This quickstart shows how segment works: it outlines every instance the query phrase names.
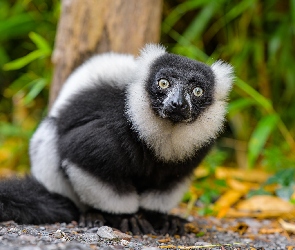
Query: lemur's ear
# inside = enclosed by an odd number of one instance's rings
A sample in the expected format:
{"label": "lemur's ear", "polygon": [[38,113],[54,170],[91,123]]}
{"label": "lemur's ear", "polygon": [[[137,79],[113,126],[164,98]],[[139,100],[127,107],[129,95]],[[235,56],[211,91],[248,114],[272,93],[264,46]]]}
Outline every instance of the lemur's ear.
{"label": "lemur's ear", "polygon": [[231,90],[234,78],[234,71],[233,67],[229,64],[222,61],[223,60],[219,60],[212,64],[211,68],[215,76],[215,98],[218,100],[222,100],[226,98]]}
{"label": "lemur's ear", "polygon": [[155,57],[163,54],[167,52],[166,51],[165,47],[159,44],[146,44],[140,51],[140,58],[144,58],[148,57],[153,58]]}
{"label": "lemur's ear", "polygon": [[164,46],[157,44],[148,44],[140,50],[139,58],[138,56],[137,60],[139,61],[139,65],[143,67],[145,67],[147,66],[155,60],[156,58],[161,56],[166,53],[166,50]]}

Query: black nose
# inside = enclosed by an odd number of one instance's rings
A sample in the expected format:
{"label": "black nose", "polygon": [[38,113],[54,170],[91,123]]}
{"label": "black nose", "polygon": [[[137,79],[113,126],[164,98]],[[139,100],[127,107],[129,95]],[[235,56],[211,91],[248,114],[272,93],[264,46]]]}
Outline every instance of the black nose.
{"label": "black nose", "polygon": [[171,109],[175,112],[186,112],[188,110],[189,106],[187,100],[185,98],[183,91],[180,90],[174,94],[170,100],[170,105]]}
{"label": "black nose", "polygon": [[173,100],[171,103],[171,108],[176,111],[186,111],[188,109],[188,105],[186,101],[181,99],[175,99],[177,100]]}

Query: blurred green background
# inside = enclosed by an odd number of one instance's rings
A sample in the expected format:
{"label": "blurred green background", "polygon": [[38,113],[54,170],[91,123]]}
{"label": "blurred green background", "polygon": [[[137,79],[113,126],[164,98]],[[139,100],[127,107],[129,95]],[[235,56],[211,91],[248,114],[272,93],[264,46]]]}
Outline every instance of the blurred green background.
{"label": "blurred green background", "polygon": [[[223,136],[205,161],[204,165],[212,174],[217,166],[229,166],[239,168],[261,168],[277,176],[276,182],[284,182],[285,186],[294,191],[295,147],[294,139],[295,127],[295,0],[284,1],[274,0],[189,0],[164,0],[164,4],[161,41],[171,52],[184,55],[210,64],[217,59],[222,59],[234,65],[236,76],[235,85],[231,94],[227,124]],[[60,11],[60,2],[56,0],[0,0],[0,89],[1,93],[0,98],[0,169],[13,170],[21,173],[28,172],[29,167],[28,150],[28,141],[42,117],[46,114],[49,89],[52,73],[51,55]],[[281,170],[286,170],[289,178],[287,182],[281,174]]]}

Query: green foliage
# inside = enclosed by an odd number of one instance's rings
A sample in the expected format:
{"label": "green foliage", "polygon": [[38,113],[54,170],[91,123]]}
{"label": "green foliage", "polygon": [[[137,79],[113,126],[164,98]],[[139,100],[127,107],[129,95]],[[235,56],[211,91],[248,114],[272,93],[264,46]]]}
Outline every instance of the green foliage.
{"label": "green foliage", "polygon": [[58,0],[51,1],[35,0],[24,1],[24,0],[13,1],[7,0],[1,0],[0,5],[0,78],[1,80],[0,91],[4,94],[0,96],[0,163],[1,167],[15,169],[21,171],[25,171],[29,168],[28,149],[28,141],[32,134],[36,126],[45,112],[52,72],[52,66],[50,61],[59,13],[60,4]]}
{"label": "green foliage", "polygon": [[293,168],[289,168],[278,171],[275,175],[274,175],[269,178],[261,187],[260,189],[253,191],[252,191],[248,194],[248,198],[254,195],[260,195],[264,194],[271,195],[271,192],[265,190],[266,187],[270,185],[276,185],[275,191],[275,195],[283,199],[288,200],[288,201],[292,199],[292,196],[294,192],[295,184],[295,169]]}

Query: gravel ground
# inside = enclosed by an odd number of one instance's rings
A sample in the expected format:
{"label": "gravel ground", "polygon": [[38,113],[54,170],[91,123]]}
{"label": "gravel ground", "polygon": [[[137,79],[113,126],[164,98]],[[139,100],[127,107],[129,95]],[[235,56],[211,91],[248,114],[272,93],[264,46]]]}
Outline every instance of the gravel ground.
{"label": "gravel ground", "polygon": [[[33,225],[19,225],[11,221],[0,224],[0,250],[46,250],[88,250],[103,249],[107,250],[120,249],[173,249],[177,248],[181,249],[211,249],[215,250],[220,249],[262,249],[295,249],[295,237],[280,233],[264,234],[259,234],[259,228],[270,228],[272,221],[269,220],[259,221],[252,219],[243,219],[227,221],[210,218],[198,218],[194,223],[196,232],[188,234],[185,236],[173,236],[175,237],[145,235],[132,237],[107,227],[99,228],[80,228],[75,221],[69,224],[61,223],[37,226]],[[109,240],[109,233],[116,236]]]}

